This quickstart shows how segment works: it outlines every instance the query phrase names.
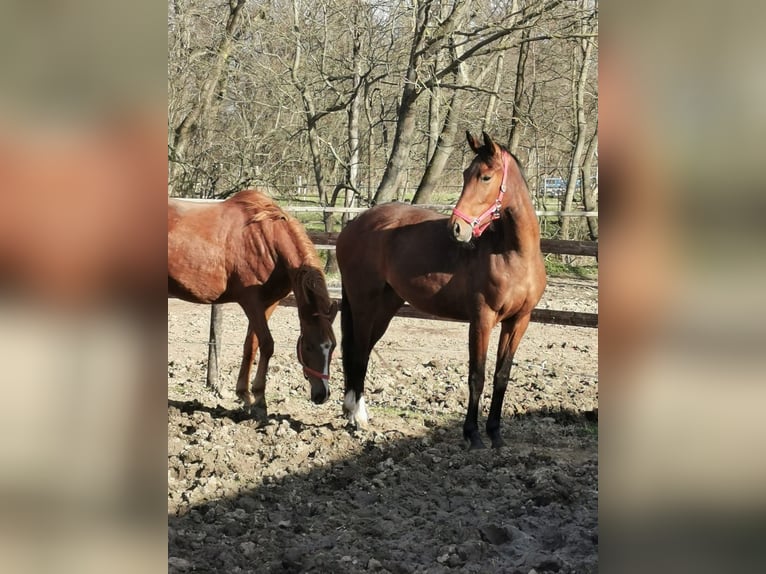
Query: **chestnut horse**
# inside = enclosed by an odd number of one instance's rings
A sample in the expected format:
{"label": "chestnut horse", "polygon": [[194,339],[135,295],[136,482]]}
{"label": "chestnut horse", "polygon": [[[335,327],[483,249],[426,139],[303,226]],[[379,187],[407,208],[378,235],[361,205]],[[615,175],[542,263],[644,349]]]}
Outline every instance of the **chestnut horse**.
{"label": "chestnut horse", "polygon": [[[301,332],[297,345],[297,357],[311,386],[311,400],[319,405],[329,398],[329,377],[331,356],[336,344],[332,323],[337,312],[337,304],[329,297],[321,264],[314,247],[300,223],[288,215],[264,193],[246,189],[220,203],[198,203],[168,199],[168,295],[188,301],[206,304],[236,302],[242,307],[249,321],[236,392],[246,406],[266,410],[265,395],[266,375],[274,344],[268,325],[268,320],[280,301],[292,290],[296,298]],[[248,384],[256,349],[261,352],[251,390]]]}
{"label": "chestnut horse", "polygon": [[351,423],[363,428],[367,426],[368,418],[364,401],[364,381],[372,348],[385,332],[393,316],[404,302],[430,314],[469,322],[469,403],[462,433],[472,449],[484,446],[478,430],[478,409],[484,386],[486,361],[490,332],[499,322],[501,326],[491,404],[486,429],[494,448],[502,445],[499,431],[502,406],[515,352],[527,328],[532,312],[546,287],[546,275],[540,247],[539,226],[526,183],[517,159],[484,133],[483,145],[467,132],[468,144],[477,155],[463,174],[464,182],[461,195],[450,217],[406,204],[394,203],[379,205],[361,214],[342,231],[337,242],[337,257],[343,284],[341,311],[342,344],[345,381],[344,411]]}

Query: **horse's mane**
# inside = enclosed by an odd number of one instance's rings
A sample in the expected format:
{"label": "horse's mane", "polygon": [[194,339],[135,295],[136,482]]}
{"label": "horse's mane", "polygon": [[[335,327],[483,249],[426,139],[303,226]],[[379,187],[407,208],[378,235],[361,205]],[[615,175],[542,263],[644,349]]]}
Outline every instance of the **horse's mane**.
{"label": "horse's mane", "polygon": [[[517,155],[513,153],[505,146],[496,142],[495,143],[496,146],[501,149],[501,151],[506,153],[514,160],[524,182],[527,188],[529,187],[527,178],[523,167]],[[481,146],[479,153],[480,157],[485,160],[489,160],[492,156],[491,151],[486,148],[486,146]]]}
{"label": "horse's mane", "polygon": [[231,197],[230,201],[242,207],[248,216],[247,224],[256,223],[268,220],[278,222],[282,221],[286,226],[303,263],[294,274],[293,281],[293,290],[298,300],[308,301],[313,299],[318,309],[324,312],[329,310],[332,302],[327,290],[325,278],[321,268],[321,262],[313,243],[300,222],[289,215],[266,194],[258,190],[244,190]]}
{"label": "horse's mane", "polygon": [[248,216],[248,223],[256,223],[267,220],[275,221],[282,219],[286,220],[290,217],[275,203],[273,199],[263,192],[258,190],[243,190],[232,196],[228,201],[241,207]]}

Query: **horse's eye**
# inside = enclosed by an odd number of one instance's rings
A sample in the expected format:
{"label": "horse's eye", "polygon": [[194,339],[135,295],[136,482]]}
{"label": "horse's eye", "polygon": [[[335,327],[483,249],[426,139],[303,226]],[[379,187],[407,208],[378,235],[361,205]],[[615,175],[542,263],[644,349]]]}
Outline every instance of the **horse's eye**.
{"label": "horse's eye", "polygon": [[491,181],[492,177],[491,175],[483,175],[485,176],[481,176],[481,180],[485,182]]}

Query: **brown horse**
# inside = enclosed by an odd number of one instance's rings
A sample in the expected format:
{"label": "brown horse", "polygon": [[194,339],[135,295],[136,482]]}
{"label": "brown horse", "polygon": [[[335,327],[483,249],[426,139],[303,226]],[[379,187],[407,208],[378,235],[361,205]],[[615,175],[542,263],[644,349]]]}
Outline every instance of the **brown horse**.
{"label": "brown horse", "polygon": [[[332,325],[338,306],[329,296],[317,252],[301,224],[282,210],[264,193],[247,189],[220,203],[197,203],[168,199],[168,294],[187,301],[204,304],[235,302],[242,307],[249,320],[242,361],[236,388],[237,396],[247,405],[266,410],[265,397],[266,375],[274,344],[268,325],[268,320],[280,301],[292,290],[296,297],[301,333],[297,345],[297,357],[310,384],[312,401],[321,405],[329,396],[329,375],[331,356],[336,344]],[[261,353],[251,391],[248,384],[256,347]]]}
{"label": "brown horse", "polygon": [[377,206],[363,213],[342,231],[337,242],[337,256],[343,283],[341,310],[342,343],[345,380],[344,409],[351,423],[364,428],[368,422],[363,393],[370,351],[385,332],[392,318],[404,301],[427,313],[469,322],[469,403],[462,433],[472,449],[484,447],[478,431],[478,408],[485,381],[485,365],[491,329],[499,323],[501,327],[491,405],[486,428],[494,448],[502,445],[499,431],[501,410],[515,352],[546,285],[546,276],[541,252],[539,227],[526,182],[516,158],[485,135],[483,145],[467,132],[468,144],[477,155],[464,173],[463,190],[451,217],[413,206],[393,203]]}

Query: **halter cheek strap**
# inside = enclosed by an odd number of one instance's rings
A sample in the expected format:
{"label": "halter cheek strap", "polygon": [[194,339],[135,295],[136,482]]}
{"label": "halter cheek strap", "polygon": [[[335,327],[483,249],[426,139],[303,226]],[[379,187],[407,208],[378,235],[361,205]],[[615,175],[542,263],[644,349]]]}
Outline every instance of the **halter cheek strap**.
{"label": "halter cheek strap", "polygon": [[486,211],[479,216],[474,218],[464,213],[456,208],[453,209],[453,214],[469,224],[472,228],[472,233],[474,237],[479,237],[493,221],[500,218],[502,199],[506,191],[505,184],[507,169],[507,161],[504,151],[502,155],[503,165],[503,175],[499,193],[493,205],[489,207]]}
{"label": "halter cheek strap", "polygon": [[329,373],[327,374],[321,373],[311,368],[307,365],[303,359],[302,355],[301,346],[303,335],[300,335],[298,339],[297,346],[297,358],[303,369],[304,375],[308,376],[312,376],[321,380],[325,381],[329,381]]}

